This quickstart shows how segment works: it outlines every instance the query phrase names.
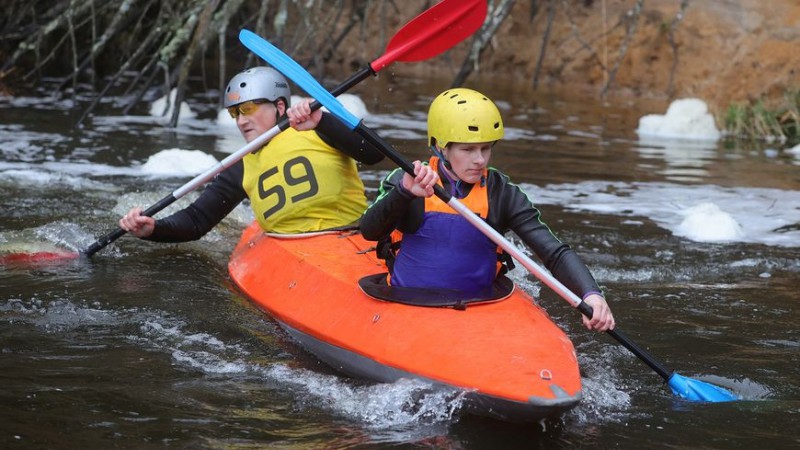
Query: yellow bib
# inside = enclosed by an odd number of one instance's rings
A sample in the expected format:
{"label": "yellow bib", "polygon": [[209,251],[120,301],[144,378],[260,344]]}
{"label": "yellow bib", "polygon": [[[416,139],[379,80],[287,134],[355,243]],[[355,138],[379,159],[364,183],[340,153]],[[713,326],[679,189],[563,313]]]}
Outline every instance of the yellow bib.
{"label": "yellow bib", "polygon": [[244,169],[243,186],[248,196],[256,218],[264,231],[279,233],[297,233],[321,230],[348,225],[359,220],[366,207],[366,201],[363,184],[359,176],[355,161],[327,144],[313,131],[299,132],[290,128],[276,136],[262,149],[243,158]]}

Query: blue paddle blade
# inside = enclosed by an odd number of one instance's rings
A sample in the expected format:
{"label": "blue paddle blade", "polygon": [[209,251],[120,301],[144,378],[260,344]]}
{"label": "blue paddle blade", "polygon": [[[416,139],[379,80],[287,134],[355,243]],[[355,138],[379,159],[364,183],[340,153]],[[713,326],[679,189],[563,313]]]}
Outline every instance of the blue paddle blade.
{"label": "blue paddle blade", "polygon": [[269,42],[249,30],[243,29],[239,35],[240,42],[246,47],[294,82],[302,89],[324,106],[335,116],[347,125],[351,130],[356,128],[361,120],[351,113],[331,94],[314,79],[309,73],[290,57]]}
{"label": "blue paddle blade", "polygon": [[732,393],[720,387],[694,379],[684,377],[673,372],[668,381],[668,385],[673,393],[685,399],[695,401],[718,402],[735,401],[740,399]]}

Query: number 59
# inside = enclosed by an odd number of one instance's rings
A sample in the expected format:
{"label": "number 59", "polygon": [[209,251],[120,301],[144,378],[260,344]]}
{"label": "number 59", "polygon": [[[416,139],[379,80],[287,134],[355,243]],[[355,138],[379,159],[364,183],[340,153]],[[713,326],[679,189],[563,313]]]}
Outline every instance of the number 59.
{"label": "number 59", "polygon": [[[288,186],[298,186],[306,184],[308,185],[306,189],[295,195],[290,198],[290,202],[295,203],[307,198],[312,197],[319,192],[319,185],[310,161],[306,157],[300,156],[286,162],[283,167],[283,178]],[[265,219],[286,206],[287,202],[286,192],[283,185],[277,184],[267,189],[264,189],[265,182],[271,177],[279,173],[278,167],[272,167],[260,175],[258,185],[260,198],[263,200],[271,196],[277,196],[276,204],[263,213]],[[296,167],[302,169],[298,175],[295,175]]]}

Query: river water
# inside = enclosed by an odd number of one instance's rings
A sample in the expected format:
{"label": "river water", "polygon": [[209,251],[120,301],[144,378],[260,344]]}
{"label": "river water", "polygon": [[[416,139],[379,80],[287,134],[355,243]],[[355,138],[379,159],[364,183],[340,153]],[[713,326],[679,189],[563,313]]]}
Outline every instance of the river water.
{"label": "river water", "polygon": [[[716,404],[692,403],[675,398],[657,375],[610,338],[583,330],[578,314],[530,276],[516,269],[511,276],[535,296],[574,341],[582,369],[585,400],[559,420],[521,425],[462,415],[454,396],[413,380],[382,386],[343,377],[315,360],[234,287],[226,271],[227,258],[252,214],[242,206],[202,241],[178,245],[153,244],[124,237],[89,260],[61,260],[47,264],[7,264],[0,267],[0,448],[361,448],[497,449],[504,448],[797,448],[800,411],[800,341],[797,285],[800,268],[800,158],[772,144],[723,140],[717,143],[640,139],[635,132],[640,115],[665,111],[644,102],[605,104],[589,98],[520,94],[499,89],[491,92],[506,117],[507,137],[495,151],[492,164],[504,170],[529,193],[553,231],[579,251],[607,293],[620,329],[680,374],[713,382],[734,391],[743,400]],[[152,204],[192,177],[179,171],[207,163],[208,154],[219,160],[244,144],[235,131],[217,124],[216,91],[189,97],[195,115],[171,131],[145,109],[121,117],[122,98],[109,99],[82,128],[74,125],[89,97],[38,97],[0,98],[0,254],[84,248],[115,227],[118,217],[132,206]],[[358,94],[370,112],[364,119],[410,158],[424,158],[425,108],[438,89],[426,80],[386,78],[365,82]],[[391,165],[386,162],[361,170],[371,196]]]}

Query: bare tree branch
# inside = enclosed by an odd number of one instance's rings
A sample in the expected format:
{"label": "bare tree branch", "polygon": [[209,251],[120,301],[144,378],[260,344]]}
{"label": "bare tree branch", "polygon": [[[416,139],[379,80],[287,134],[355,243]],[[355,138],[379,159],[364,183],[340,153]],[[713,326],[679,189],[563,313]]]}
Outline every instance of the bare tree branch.
{"label": "bare tree branch", "polygon": [[618,58],[609,74],[608,82],[605,85],[601,92],[601,96],[605,96],[613,83],[617,72],[626,55],[629,44],[636,32],[640,15],[645,0],[637,0],[636,3],[632,9],[628,11],[627,16],[630,18],[625,38],[620,48]]}
{"label": "bare tree branch", "polygon": [[177,124],[180,111],[180,107],[184,100],[186,83],[192,63],[201,46],[201,42],[205,39],[206,33],[214,11],[217,7],[220,0],[209,0],[206,4],[201,13],[190,44],[185,57],[181,64],[180,69],[177,86],[177,93],[170,123],[170,126],[174,128]]}
{"label": "bare tree branch", "polygon": [[668,38],[673,54],[673,59],[667,89],[667,95],[671,98],[674,94],[674,79],[679,60],[678,49],[675,38],[675,34],[678,24],[683,20],[690,0],[681,0],[680,8],[678,12],[671,22],[669,31]]}
{"label": "bare tree branch", "polygon": [[[546,49],[549,41],[549,37],[552,27],[553,20],[555,16],[555,1],[551,0],[548,4],[548,12],[547,23],[543,37],[539,55],[534,73],[533,84],[533,89],[538,89],[539,76],[544,58],[546,53]],[[535,2],[532,8],[536,8]]]}
{"label": "bare tree branch", "polygon": [[462,64],[462,66],[451,85],[455,87],[461,86],[466,79],[478,65],[480,56],[496,32],[499,27],[508,15],[516,0],[499,0],[499,4],[497,4],[488,12],[486,20],[474,39],[469,53]]}

